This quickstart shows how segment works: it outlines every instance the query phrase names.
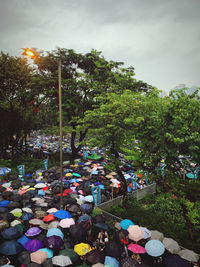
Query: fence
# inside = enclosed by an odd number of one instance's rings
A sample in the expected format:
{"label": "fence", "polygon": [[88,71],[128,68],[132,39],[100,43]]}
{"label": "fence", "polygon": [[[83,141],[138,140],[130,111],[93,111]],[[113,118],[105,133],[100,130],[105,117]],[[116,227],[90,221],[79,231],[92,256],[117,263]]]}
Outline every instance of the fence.
{"label": "fence", "polygon": [[[128,194],[128,198],[130,198],[134,197],[138,200],[140,200],[142,199],[149,194],[152,194],[156,192],[156,183],[153,183],[141,189],[134,191],[130,194]],[[105,211],[107,210],[114,205],[116,205],[120,203],[122,201],[123,197],[124,196],[120,196],[118,197],[103,203],[97,206],[103,211]]]}

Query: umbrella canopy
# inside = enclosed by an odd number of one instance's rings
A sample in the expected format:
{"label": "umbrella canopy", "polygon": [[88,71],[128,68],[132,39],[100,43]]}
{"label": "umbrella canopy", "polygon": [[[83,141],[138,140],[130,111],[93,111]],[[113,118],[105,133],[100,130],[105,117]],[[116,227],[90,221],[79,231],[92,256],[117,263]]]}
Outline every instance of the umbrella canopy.
{"label": "umbrella canopy", "polygon": [[52,258],[53,256],[53,250],[52,250],[48,248],[43,248],[38,251],[42,251],[46,253],[47,254],[47,258]]}
{"label": "umbrella canopy", "polygon": [[116,257],[116,258],[120,257],[123,251],[123,249],[122,245],[118,242],[114,241],[110,241],[110,242],[106,244],[105,249],[105,254],[108,256],[112,257]]}
{"label": "umbrella canopy", "polygon": [[129,250],[136,254],[143,254],[147,252],[145,248],[137,244],[129,244],[127,247]]}
{"label": "umbrella canopy", "polygon": [[151,237],[151,231],[144,227],[139,227],[142,229],[143,233],[143,239],[147,239]]}
{"label": "umbrella canopy", "polygon": [[90,219],[91,219],[89,215],[85,214],[84,214],[80,216],[78,220],[78,222],[84,222],[82,223],[90,221]]}
{"label": "umbrella canopy", "polygon": [[98,222],[100,223],[95,224],[96,227],[100,229],[107,230],[109,229],[108,225],[102,222]]}
{"label": "umbrella canopy", "polygon": [[3,242],[0,246],[0,253],[4,255],[16,255],[23,251],[24,249],[22,245],[16,241],[12,240],[13,241],[7,241]]}
{"label": "umbrella canopy", "polygon": [[74,246],[74,250],[78,255],[82,256],[86,254],[92,250],[89,244],[84,243],[80,243]]}
{"label": "umbrella canopy", "polygon": [[135,224],[130,220],[129,219],[125,219],[121,221],[120,224],[121,228],[127,230],[129,227],[130,226]]}
{"label": "umbrella canopy", "polygon": [[166,249],[173,254],[177,254],[181,249],[177,242],[174,240],[170,238],[164,238],[162,242]]}
{"label": "umbrella canopy", "polygon": [[74,242],[77,243],[85,242],[86,241],[87,233],[84,227],[80,224],[74,224],[76,225],[71,225],[69,229],[70,235]]}
{"label": "umbrella canopy", "polygon": [[[59,221],[52,221],[50,224],[49,222],[48,229],[57,228],[59,225]],[[40,227],[41,227],[41,226],[40,225]]]}
{"label": "umbrella canopy", "polygon": [[197,262],[199,260],[199,256],[195,253],[193,251],[186,249],[184,249],[180,251],[179,250],[178,254],[180,257],[188,261],[195,262]]}
{"label": "umbrella canopy", "polygon": [[62,220],[61,220],[59,224],[59,226],[61,226],[63,228],[69,228],[70,226],[75,224],[74,220],[71,218],[67,218]]}
{"label": "umbrella canopy", "polygon": [[43,244],[40,240],[36,239],[32,240],[26,243],[25,246],[26,250],[33,252],[34,252],[42,248],[43,248]]}
{"label": "umbrella canopy", "polygon": [[5,228],[9,227],[9,225],[8,221],[2,220],[0,220],[0,230],[4,229]]}
{"label": "umbrella canopy", "polygon": [[106,255],[104,265],[106,265],[114,267],[120,267],[120,266],[119,262],[113,257],[107,256]]}
{"label": "umbrella canopy", "polygon": [[63,249],[65,250],[61,250],[59,253],[59,255],[61,255],[68,256],[74,264],[79,261],[80,258],[79,257],[77,253],[72,249]]}
{"label": "umbrella canopy", "polygon": [[181,256],[175,255],[171,255],[167,257],[166,257],[164,261],[165,265],[168,267],[189,267],[189,265],[188,261],[185,260],[180,257]]}
{"label": "umbrella canopy", "polygon": [[164,234],[158,231],[154,230],[152,231],[151,232],[151,239],[154,240],[158,240],[162,241],[164,238]]}
{"label": "umbrella canopy", "polygon": [[32,219],[34,216],[32,213],[30,213],[25,212],[25,214],[24,212],[20,218],[20,219],[24,221],[28,221]]}
{"label": "umbrella canopy", "polygon": [[17,228],[15,227],[9,227],[11,228],[4,229],[2,233],[1,234],[3,238],[7,240],[11,240],[19,237],[20,235],[20,234]]}
{"label": "umbrella canopy", "polygon": [[91,264],[92,265],[98,263],[104,263],[105,257],[102,252],[97,249],[96,249],[94,250],[93,250],[89,252],[86,254],[86,258],[87,262]]}
{"label": "umbrella canopy", "polygon": [[35,218],[33,220],[32,218],[29,222],[30,225],[37,225],[35,226],[43,224],[43,221],[39,219]]}
{"label": "umbrella canopy", "polygon": [[52,258],[52,262],[55,266],[56,265],[64,267],[72,264],[72,263],[71,259],[67,256],[61,255],[57,256],[56,256]]}
{"label": "umbrella canopy", "polygon": [[136,260],[129,257],[128,257],[121,259],[120,263],[121,265],[121,267],[137,267],[138,265],[137,261]]}
{"label": "umbrella canopy", "polygon": [[60,229],[56,228],[52,228],[47,231],[47,236],[46,234],[47,237],[54,236],[59,236],[62,240],[64,238],[64,234],[63,233]]}
{"label": "umbrella canopy", "polygon": [[37,251],[36,251],[30,254],[30,258],[32,262],[39,264],[41,264],[47,259],[47,255],[46,252],[39,250]]}
{"label": "umbrella canopy", "polygon": [[57,251],[57,250],[61,250],[60,249],[64,243],[63,242],[62,238],[59,236],[54,235],[52,236],[47,237],[45,241],[44,242],[44,243],[46,247]]}
{"label": "umbrella canopy", "polygon": [[94,200],[92,195],[88,195],[84,197],[84,199],[87,203],[88,202],[92,203]]}
{"label": "umbrella canopy", "polygon": [[88,204],[81,204],[80,206],[80,210],[84,212],[91,212],[92,211],[92,207]]}
{"label": "umbrella canopy", "polygon": [[75,205],[77,204],[73,204],[68,207],[67,208],[68,211],[73,212],[79,212],[80,210],[79,206]]}
{"label": "umbrella canopy", "polygon": [[36,210],[34,214],[36,218],[42,218],[46,216],[46,212],[45,212],[41,210],[37,210],[37,212]]}
{"label": "umbrella canopy", "polygon": [[32,227],[30,228],[29,228],[25,234],[25,235],[30,237],[31,236],[35,236],[40,234],[41,233],[41,229],[37,227]]}
{"label": "umbrella canopy", "polygon": [[38,183],[34,186],[34,187],[38,189],[46,187],[46,184],[40,182]]}
{"label": "umbrella canopy", "polygon": [[143,237],[143,232],[141,228],[137,225],[131,225],[131,227],[130,225],[128,229],[129,235],[129,239],[130,239],[136,242],[142,239]]}
{"label": "umbrella canopy", "polygon": [[93,218],[93,222],[96,223],[100,223],[101,222],[105,223],[106,219],[104,215],[100,214],[98,214]]}
{"label": "umbrella canopy", "polygon": [[30,252],[28,251],[23,251],[19,254],[18,259],[21,264],[29,264],[31,260],[30,259]]}
{"label": "umbrella canopy", "polygon": [[25,236],[26,235],[23,236],[16,241],[19,243],[24,247],[25,247],[26,243],[30,241],[31,241],[31,239]]}
{"label": "umbrella canopy", "polygon": [[58,211],[54,213],[54,216],[57,218],[62,219],[71,218],[71,216],[69,212],[64,210],[58,210]]}
{"label": "umbrella canopy", "polygon": [[58,209],[54,208],[50,208],[52,209],[48,209],[47,212],[48,213],[54,213],[58,211]]}
{"label": "umbrella canopy", "polygon": [[147,242],[145,246],[145,248],[147,252],[150,256],[157,257],[161,256],[164,253],[165,249],[165,248],[161,241],[157,240],[151,240]]}
{"label": "umbrella canopy", "polygon": [[43,219],[43,222],[50,222],[54,220],[55,220],[55,216],[52,214],[48,214],[50,215],[46,215]]}

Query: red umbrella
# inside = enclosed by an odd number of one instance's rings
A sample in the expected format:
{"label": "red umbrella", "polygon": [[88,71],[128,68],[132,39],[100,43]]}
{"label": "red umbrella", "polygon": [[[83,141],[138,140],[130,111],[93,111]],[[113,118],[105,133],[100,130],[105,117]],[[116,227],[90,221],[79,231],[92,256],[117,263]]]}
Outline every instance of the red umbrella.
{"label": "red umbrella", "polygon": [[49,222],[55,220],[55,216],[52,214],[48,214],[50,215],[46,215],[43,219],[44,222]]}

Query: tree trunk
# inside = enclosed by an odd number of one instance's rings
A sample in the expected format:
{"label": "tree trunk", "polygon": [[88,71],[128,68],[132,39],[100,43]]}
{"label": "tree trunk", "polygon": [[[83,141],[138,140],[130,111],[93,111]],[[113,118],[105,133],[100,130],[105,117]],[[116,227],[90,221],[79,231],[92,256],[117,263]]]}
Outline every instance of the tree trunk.
{"label": "tree trunk", "polygon": [[[72,157],[75,158],[78,156],[78,152],[81,150],[82,146],[80,143],[77,147],[75,146],[76,132],[75,127],[72,132],[71,139],[71,143]],[[79,142],[82,142],[86,136],[87,132],[87,130],[83,131],[85,132],[80,131]]]}
{"label": "tree trunk", "polygon": [[193,233],[192,224],[190,220],[187,215],[187,206],[186,208],[185,204],[182,203],[183,215],[185,219],[187,225],[188,235],[189,233],[189,238],[194,241],[194,237]]}

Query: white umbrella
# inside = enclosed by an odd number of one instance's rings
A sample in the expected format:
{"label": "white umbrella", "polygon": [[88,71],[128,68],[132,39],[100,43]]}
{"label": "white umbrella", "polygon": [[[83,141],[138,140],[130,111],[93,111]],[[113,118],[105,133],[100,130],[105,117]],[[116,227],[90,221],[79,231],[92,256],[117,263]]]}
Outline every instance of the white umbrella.
{"label": "white umbrella", "polygon": [[43,183],[39,183],[34,186],[36,188],[43,188],[47,186]]}
{"label": "white umbrella", "polygon": [[193,262],[197,262],[199,260],[199,256],[194,252],[190,250],[186,249],[184,249],[180,251],[179,250],[178,254],[181,258],[186,259],[188,261]]}
{"label": "white umbrella", "polygon": [[9,188],[11,186],[11,182],[7,183],[5,183],[1,185],[5,188]]}
{"label": "white umbrella", "polygon": [[52,258],[52,262],[54,265],[63,266],[61,267],[67,266],[72,264],[72,262],[68,256],[60,255],[58,256],[56,256]]}
{"label": "white umbrella", "polygon": [[164,238],[163,232],[162,234],[161,232],[154,230],[152,230],[151,233],[151,239],[154,240],[158,240],[162,241]]}
{"label": "white umbrella", "polygon": [[144,227],[139,227],[142,229],[143,233],[143,238],[146,239],[150,238],[151,236],[151,231]]}
{"label": "white umbrella", "polygon": [[171,238],[164,238],[162,242],[166,249],[169,251],[173,254],[177,254],[181,249],[179,245],[176,241]]}
{"label": "white umbrella", "polygon": [[22,207],[22,211],[30,213],[33,213],[32,209],[31,209],[27,207],[23,208]]}

